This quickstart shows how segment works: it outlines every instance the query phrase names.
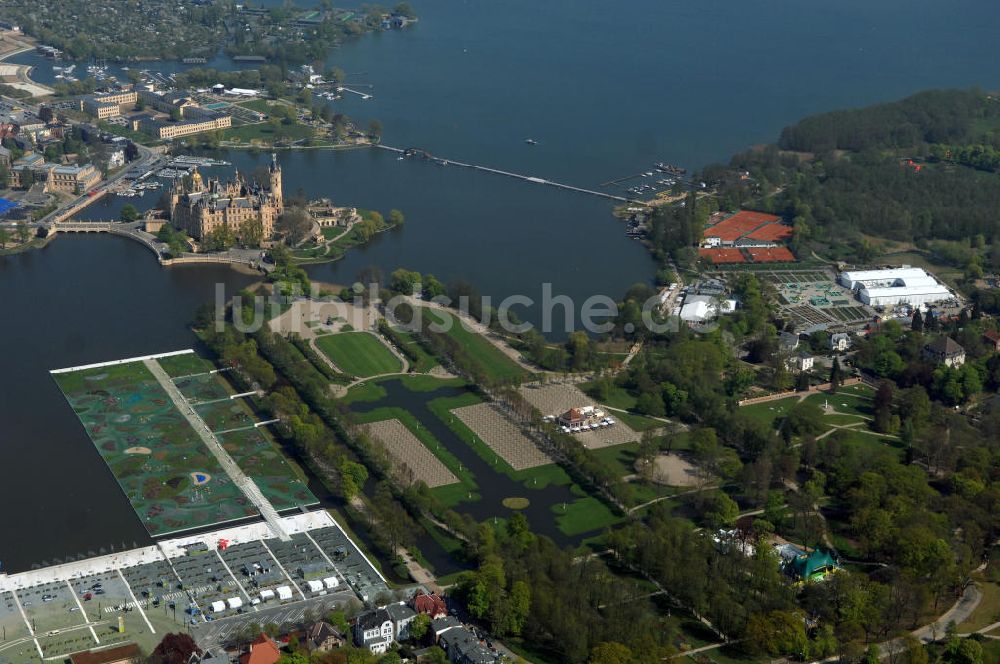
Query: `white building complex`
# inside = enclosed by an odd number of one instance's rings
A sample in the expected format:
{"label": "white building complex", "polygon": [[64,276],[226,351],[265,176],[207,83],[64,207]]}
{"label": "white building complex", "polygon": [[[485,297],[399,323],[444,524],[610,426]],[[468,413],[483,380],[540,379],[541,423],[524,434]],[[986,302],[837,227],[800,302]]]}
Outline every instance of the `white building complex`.
{"label": "white building complex", "polygon": [[892,306],[903,304],[920,307],[933,302],[949,299],[953,296],[950,290],[921,268],[902,267],[888,269],[842,272],[839,278],[841,284],[852,291],[864,303],[870,306]]}

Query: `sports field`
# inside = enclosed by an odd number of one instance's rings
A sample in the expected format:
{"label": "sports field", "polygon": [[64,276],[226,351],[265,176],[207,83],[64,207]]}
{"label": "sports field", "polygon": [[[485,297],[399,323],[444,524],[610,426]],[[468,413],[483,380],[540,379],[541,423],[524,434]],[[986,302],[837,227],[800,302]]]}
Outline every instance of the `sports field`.
{"label": "sports field", "polygon": [[[216,374],[189,375],[191,371],[212,369],[209,365],[192,353],[181,356],[142,359],[53,372],[53,377],[149,533],[154,536],[251,517],[259,512],[232,480],[181,410],[191,406],[243,472],[252,478],[277,510],[316,503],[315,498],[285,459],[264,428],[255,427],[251,412],[243,399],[231,399],[225,385]],[[165,369],[180,392],[181,403],[177,404],[149,367]]]}
{"label": "sports field", "polygon": [[401,371],[401,363],[375,336],[366,332],[345,332],[317,337],[316,343],[320,350],[338,367],[345,373],[360,377],[365,377]]}

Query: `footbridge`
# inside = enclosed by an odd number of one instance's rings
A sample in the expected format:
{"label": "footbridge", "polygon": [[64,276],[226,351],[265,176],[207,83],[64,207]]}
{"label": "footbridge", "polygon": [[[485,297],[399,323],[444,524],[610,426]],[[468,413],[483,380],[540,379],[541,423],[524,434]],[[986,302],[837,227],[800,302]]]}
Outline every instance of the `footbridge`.
{"label": "footbridge", "polygon": [[375,147],[396,153],[404,157],[417,157],[443,165],[451,165],[474,170],[512,178],[536,184],[545,185],[561,189],[589,195],[624,203],[645,204],[639,200],[566,184],[535,176],[531,176],[480,165],[453,160],[435,156],[423,148],[413,147],[402,149],[378,143]]}
{"label": "footbridge", "polygon": [[160,265],[165,266],[184,264],[218,264],[248,267],[267,273],[274,269],[273,265],[260,260],[259,251],[235,249],[215,254],[206,254],[184,253],[178,256],[167,257],[165,253],[167,246],[161,242],[153,235],[144,231],[142,222],[124,222],[100,220],[96,221],[71,221],[42,224],[49,237],[61,233],[107,233],[129,238],[142,244],[155,254]]}

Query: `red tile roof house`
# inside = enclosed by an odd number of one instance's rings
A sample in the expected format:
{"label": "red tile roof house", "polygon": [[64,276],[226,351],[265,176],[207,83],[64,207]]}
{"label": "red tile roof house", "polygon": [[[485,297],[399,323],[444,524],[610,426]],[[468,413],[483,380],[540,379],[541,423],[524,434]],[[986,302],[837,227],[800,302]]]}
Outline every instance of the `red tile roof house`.
{"label": "red tile roof house", "polygon": [[991,351],[1000,351],[1000,332],[990,330],[983,333],[982,337],[985,344]]}
{"label": "red tile roof house", "polygon": [[240,655],[239,660],[239,664],[276,664],[281,656],[279,649],[275,642],[263,633],[250,644],[250,652]]}
{"label": "red tile roof house", "polygon": [[413,609],[418,613],[426,614],[432,619],[443,617],[448,615],[447,607],[445,602],[441,597],[436,594],[427,594],[421,593],[414,596],[412,602]]}

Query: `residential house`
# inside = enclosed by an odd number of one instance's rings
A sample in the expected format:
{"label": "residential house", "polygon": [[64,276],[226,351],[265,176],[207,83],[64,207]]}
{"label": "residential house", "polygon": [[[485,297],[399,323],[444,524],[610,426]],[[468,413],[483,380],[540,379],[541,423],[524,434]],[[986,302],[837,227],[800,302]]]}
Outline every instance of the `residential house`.
{"label": "residential house", "polygon": [[10,150],[4,147],[0,146],[0,165],[7,167],[11,166],[12,158],[12,154]]}
{"label": "residential house", "polygon": [[433,619],[431,625],[431,632],[434,638],[435,643],[439,641],[442,635],[451,630],[463,627],[463,624],[455,617],[449,615],[444,617]]}
{"label": "residential house", "polygon": [[851,345],[850,335],[846,333],[835,333],[829,337],[829,346],[831,351],[838,352],[843,352],[849,349]]}
{"label": "residential house", "polygon": [[249,651],[240,655],[239,660],[239,664],[276,664],[281,656],[280,652],[276,643],[269,637],[265,634],[261,633],[249,646]]}
{"label": "residential house", "polygon": [[812,369],[814,365],[814,357],[803,349],[795,353],[785,360],[785,366],[788,371],[804,372]]}
{"label": "residential house", "polygon": [[314,652],[324,653],[342,647],[346,642],[344,635],[329,623],[324,621],[320,621],[312,624],[306,631],[305,638],[309,652]]}
{"label": "residential house", "polygon": [[400,602],[401,603],[391,604],[385,607],[386,611],[389,615],[393,624],[393,635],[396,641],[403,641],[409,638],[409,631],[410,625],[416,617],[414,610],[404,603]]}
{"label": "residential house", "polygon": [[417,593],[411,600],[411,605],[415,612],[428,615],[432,619],[443,618],[448,615],[447,605],[443,599],[436,594]]}
{"label": "residential house", "polygon": [[799,337],[797,334],[786,332],[780,332],[778,336],[778,351],[787,354],[792,352],[798,348],[799,342]]}
{"label": "residential house", "polygon": [[372,653],[381,654],[387,652],[394,639],[394,623],[388,612],[383,607],[360,614],[354,621],[353,630],[354,641],[357,646],[368,648]]}
{"label": "residential house", "polygon": [[451,664],[494,664],[500,660],[499,654],[485,646],[471,631],[464,627],[460,627],[449,631],[441,636],[439,644],[445,651]]}
{"label": "residential house", "polygon": [[1000,332],[993,330],[989,330],[982,334],[982,337],[984,344],[988,349],[994,352],[1000,351]]}
{"label": "residential house", "polygon": [[958,367],[964,364],[966,357],[964,348],[948,336],[941,336],[925,346],[923,353],[925,359],[936,364],[952,367]]}

